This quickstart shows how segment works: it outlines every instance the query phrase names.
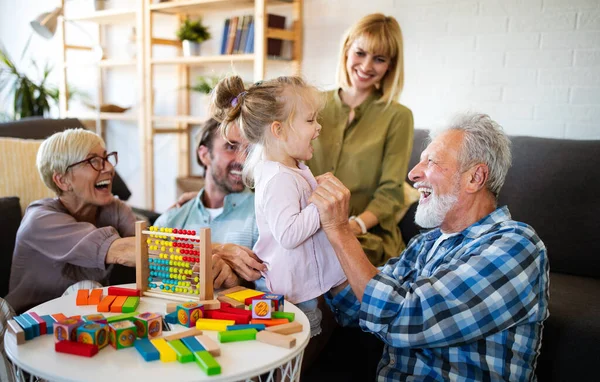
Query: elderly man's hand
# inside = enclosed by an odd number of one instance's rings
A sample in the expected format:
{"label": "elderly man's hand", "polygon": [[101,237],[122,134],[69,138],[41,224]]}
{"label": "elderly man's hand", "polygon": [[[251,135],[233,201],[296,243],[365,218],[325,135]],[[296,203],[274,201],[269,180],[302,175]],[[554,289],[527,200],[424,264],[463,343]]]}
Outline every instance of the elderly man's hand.
{"label": "elderly man's hand", "polygon": [[338,229],[349,229],[348,217],[349,203],[351,192],[343,185],[344,184],[331,173],[326,173],[316,178],[318,185],[308,201],[315,204],[319,212],[322,227],[326,232]]}
{"label": "elderly man's hand", "polygon": [[212,255],[212,262],[213,286],[216,289],[226,288],[230,288],[235,286],[240,285],[240,281],[239,277],[235,274],[229,265],[218,255]]}
{"label": "elderly man's hand", "polygon": [[199,192],[195,191],[191,192],[186,192],[181,195],[178,199],[176,203],[170,206],[168,209],[177,208],[179,208],[189,201],[193,199],[197,196]]}
{"label": "elderly man's hand", "polygon": [[261,276],[261,272],[267,271],[267,268],[257,256],[248,248],[243,246],[232,244],[223,244],[213,247],[213,253],[218,255],[241,277],[247,281],[253,281],[258,280]]}

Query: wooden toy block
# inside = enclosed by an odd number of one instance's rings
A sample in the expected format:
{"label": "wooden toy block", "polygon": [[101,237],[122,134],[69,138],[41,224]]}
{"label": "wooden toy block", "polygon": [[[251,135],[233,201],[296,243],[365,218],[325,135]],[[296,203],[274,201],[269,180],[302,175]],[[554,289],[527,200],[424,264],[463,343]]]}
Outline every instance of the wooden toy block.
{"label": "wooden toy block", "polygon": [[264,299],[260,298],[261,299],[254,299],[251,304],[252,308],[251,315],[252,313],[252,319],[271,319],[271,314],[273,310],[273,305],[272,301],[268,299]]}
{"label": "wooden toy block", "polygon": [[225,331],[220,332],[216,335],[220,343],[236,342],[254,340],[256,339],[257,329],[241,329],[243,330]]}
{"label": "wooden toy block", "polygon": [[112,304],[116,298],[116,296],[108,295],[109,296],[105,296],[97,306],[97,311],[100,312],[110,312],[110,308]]}
{"label": "wooden toy block", "polygon": [[186,330],[172,334],[165,336],[161,337],[168,341],[178,340],[184,338],[188,337],[192,337],[203,334],[202,333],[202,331],[196,328],[193,328]]}
{"label": "wooden toy block", "polygon": [[258,296],[262,296],[266,293],[250,289],[246,289],[244,290],[239,291],[232,293],[228,293],[226,296],[235,300],[245,303],[246,299]]}
{"label": "wooden toy block", "polygon": [[46,322],[47,334],[53,334],[53,325],[55,321],[50,315],[46,315],[39,317],[42,319]]}
{"label": "wooden toy block", "polygon": [[239,308],[229,307],[223,307],[219,310],[227,313],[231,313],[244,316],[248,319],[248,322],[252,317],[252,312],[249,310]]}
{"label": "wooden toy block", "polygon": [[204,311],[211,310],[216,310],[221,308],[221,303],[218,299],[214,299],[212,300],[202,300],[197,303],[201,304],[203,307]]}
{"label": "wooden toy block", "polygon": [[122,309],[123,305],[127,299],[129,297],[127,296],[117,296],[113,302],[110,307],[110,312],[115,312],[122,313]]}
{"label": "wooden toy block", "polygon": [[221,352],[219,345],[216,342],[206,335],[203,334],[195,337],[198,341],[205,349],[207,351],[214,357],[216,357],[220,356]]}
{"label": "wooden toy block", "polygon": [[274,326],[267,327],[265,330],[271,332],[282,334],[291,334],[301,332],[303,328],[301,324],[296,321],[285,324]]}
{"label": "wooden toy block", "polygon": [[30,340],[34,338],[34,330],[32,325],[29,321],[24,318],[20,316],[16,316],[12,318],[18,323],[25,333],[25,338],[26,340]]}
{"label": "wooden toy block", "polygon": [[204,311],[203,307],[199,304],[194,302],[189,302],[180,304],[177,309],[177,313],[178,323],[183,326],[190,327],[194,327],[198,319],[204,317]]}
{"label": "wooden toy block", "polygon": [[254,329],[258,331],[260,331],[265,330],[266,326],[263,324],[245,324],[241,325],[233,325],[227,326],[227,331],[231,331],[249,329]]}
{"label": "wooden toy block", "polygon": [[108,317],[106,319],[109,324],[115,322],[133,319],[135,317],[139,315],[139,312],[131,312],[127,313],[124,313],[120,315],[116,315]]}
{"label": "wooden toy block", "polygon": [[249,289],[243,286],[234,286],[234,287],[220,291],[217,293],[217,297],[218,296],[222,295],[223,296],[233,293]]}
{"label": "wooden toy block", "polygon": [[45,321],[41,319],[41,318],[37,313],[33,312],[28,312],[30,313],[25,313],[27,314],[38,323],[40,332],[40,335],[44,335],[47,334],[47,325]]}
{"label": "wooden toy block", "polygon": [[58,352],[76,355],[88,357],[91,357],[98,353],[98,347],[94,345],[76,342],[65,340],[63,340],[55,343],[55,351]]}
{"label": "wooden toy block", "polygon": [[18,346],[26,342],[25,332],[23,329],[15,320],[12,319],[7,321],[8,326],[8,330],[14,335]]}
{"label": "wooden toy block", "polygon": [[208,351],[200,351],[194,353],[195,360],[198,365],[208,376],[217,375],[221,373],[221,367],[218,363]]}
{"label": "wooden toy block", "polygon": [[103,297],[103,290],[101,289],[93,289],[90,293],[88,300],[88,304],[91,305],[98,305],[102,299]]}
{"label": "wooden toy block", "polygon": [[177,357],[177,361],[180,363],[188,363],[194,361],[194,356],[192,352],[178,339],[172,340],[167,342],[169,346],[171,346],[175,352]]}
{"label": "wooden toy block", "polygon": [[77,319],[71,318],[67,318],[67,319],[60,321],[54,323],[54,337],[55,343],[58,342],[67,340],[70,341],[76,341],[77,328],[85,323],[84,321]]}
{"label": "wooden toy block", "polygon": [[266,327],[276,326],[286,324],[290,323],[289,322],[288,320],[284,318],[285,319],[254,319],[249,322],[252,324],[265,324]]}
{"label": "wooden toy block", "polygon": [[137,337],[142,338],[146,338],[146,337],[150,339],[158,337],[162,334],[162,317],[155,313],[146,312],[146,313],[139,314],[134,317],[134,323],[136,327]]}
{"label": "wooden toy block", "polygon": [[158,360],[160,359],[160,353],[156,348],[151,342],[151,341],[146,338],[140,338],[134,342],[134,346],[136,349],[144,359],[144,360],[148,362]]}
{"label": "wooden toy block", "polygon": [[88,305],[89,293],[89,289],[81,289],[77,291],[76,304],[77,306]]}
{"label": "wooden toy block", "polygon": [[234,325],[236,321],[232,320],[228,320],[206,319],[201,318],[196,321],[196,328],[202,330],[225,331],[228,325]]}
{"label": "wooden toy block", "polygon": [[95,322],[98,323],[107,324],[108,322],[107,318],[102,314],[100,313],[94,313],[96,314],[91,314],[82,316],[81,318],[84,322],[89,323]]}
{"label": "wooden toy block", "polygon": [[257,341],[269,344],[280,347],[289,349],[295,346],[296,342],[296,338],[290,335],[285,335],[273,332],[266,331],[262,331],[256,334],[256,339]]}
{"label": "wooden toy block", "polygon": [[284,318],[288,320],[289,322],[293,322],[295,319],[295,313],[291,312],[274,311],[273,313],[272,311],[272,318],[277,319]]}
{"label": "wooden toy block", "polygon": [[170,324],[177,324],[178,322],[177,310],[166,315],[165,316],[165,321]]}
{"label": "wooden toy block", "polygon": [[87,323],[77,328],[77,342],[88,344],[96,345],[100,349],[104,348],[109,342],[108,326],[106,324],[94,323]]}
{"label": "wooden toy block", "polygon": [[56,322],[64,320],[68,318],[64,314],[60,313],[55,313],[50,315],[54,320]]}
{"label": "wooden toy block", "polygon": [[221,295],[220,295],[216,298],[222,303],[226,303],[230,305],[235,308],[243,308],[245,307],[245,303],[231,298],[227,296]]}
{"label": "wooden toy block", "polygon": [[180,302],[173,302],[171,303],[167,303],[166,306],[166,313],[171,313],[176,311],[178,306],[182,303]]}
{"label": "wooden toy block", "polygon": [[276,294],[266,294],[261,298],[273,300],[274,306],[274,310],[277,311],[283,312],[284,310],[284,295]]}
{"label": "wooden toy block", "polygon": [[244,314],[244,315],[237,314],[233,313],[223,312],[219,310],[215,310],[213,311],[207,311],[206,318],[224,320],[233,320],[237,324],[248,324],[250,320],[248,316]]}
{"label": "wooden toy block", "polygon": [[140,297],[135,296],[131,296],[126,298],[126,300],[122,307],[122,311],[123,313],[127,313],[134,312],[137,308],[139,304],[140,298]]}
{"label": "wooden toy block", "polygon": [[149,341],[156,347],[160,354],[160,358],[161,362],[172,362],[177,359],[177,355],[173,349],[173,348],[169,346],[167,342],[162,338],[156,338]]}
{"label": "wooden toy block", "polygon": [[193,353],[198,351],[202,351],[206,350],[195,337],[186,337],[180,339],[183,344]]}
{"label": "wooden toy block", "polygon": [[39,337],[40,335],[40,324],[33,318],[27,314],[26,313],[20,316],[25,320],[32,326],[33,330],[34,334],[33,332],[34,337]]}
{"label": "wooden toy block", "polygon": [[109,324],[109,342],[116,350],[132,347],[136,339],[137,328],[133,322],[128,320],[115,322]]}
{"label": "wooden toy block", "polygon": [[108,289],[108,295],[119,296],[141,296],[140,290],[136,289],[127,288],[112,286],[111,285]]}

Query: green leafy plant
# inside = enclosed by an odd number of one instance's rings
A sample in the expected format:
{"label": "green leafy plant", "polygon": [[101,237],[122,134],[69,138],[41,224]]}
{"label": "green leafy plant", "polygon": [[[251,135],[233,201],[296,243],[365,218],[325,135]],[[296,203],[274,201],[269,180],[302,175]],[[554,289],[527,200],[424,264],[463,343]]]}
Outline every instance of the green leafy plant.
{"label": "green leafy plant", "polygon": [[177,32],[177,36],[181,41],[186,40],[195,42],[200,43],[209,39],[211,35],[207,27],[202,24],[202,20],[200,19],[194,21],[187,18],[180,26]]}
{"label": "green leafy plant", "polygon": [[196,84],[190,87],[190,90],[206,94],[210,94],[219,81],[219,77],[212,77],[198,76]]}

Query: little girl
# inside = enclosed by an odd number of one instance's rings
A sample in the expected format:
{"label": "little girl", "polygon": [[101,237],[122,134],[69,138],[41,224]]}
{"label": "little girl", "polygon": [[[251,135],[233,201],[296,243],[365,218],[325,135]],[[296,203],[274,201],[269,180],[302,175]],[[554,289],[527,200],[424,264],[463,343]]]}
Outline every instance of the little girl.
{"label": "little girl", "polygon": [[317,298],[346,279],[334,251],[320,225],[318,209],[307,201],[318,184],[310,170],[303,162],[313,156],[311,141],[318,137],[321,127],[317,121],[317,114],[323,105],[318,91],[298,77],[282,77],[272,80],[259,82],[246,89],[240,77],[234,76],[221,80],[214,89],[211,110],[216,119],[222,121],[221,126],[225,134],[229,125],[235,122],[243,135],[251,144],[250,152],[243,169],[242,176],[248,186],[255,186],[255,206],[259,238],[253,250],[269,269],[264,273],[267,289],[273,293],[281,294],[305,312],[311,324],[311,337],[320,333],[321,312],[317,307]]}

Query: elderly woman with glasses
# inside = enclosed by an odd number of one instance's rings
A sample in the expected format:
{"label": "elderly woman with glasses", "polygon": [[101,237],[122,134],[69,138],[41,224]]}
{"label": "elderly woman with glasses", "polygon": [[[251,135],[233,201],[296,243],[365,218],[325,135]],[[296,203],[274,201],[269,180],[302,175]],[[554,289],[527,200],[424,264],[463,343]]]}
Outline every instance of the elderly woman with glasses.
{"label": "elderly woman with glasses", "polygon": [[69,129],[55,134],[45,140],[40,147],[37,156],[37,167],[44,184],[56,193],[57,197],[35,201],[28,206],[17,234],[11,272],[9,294],[5,297],[18,313],[41,303],[60,296],[70,285],[82,280],[93,280],[105,284],[112,269],[112,263],[135,267],[135,218],[131,209],[124,203],[114,197],[111,190],[119,155],[115,152],[107,153],[103,139],[94,133],[83,129]]}

